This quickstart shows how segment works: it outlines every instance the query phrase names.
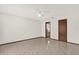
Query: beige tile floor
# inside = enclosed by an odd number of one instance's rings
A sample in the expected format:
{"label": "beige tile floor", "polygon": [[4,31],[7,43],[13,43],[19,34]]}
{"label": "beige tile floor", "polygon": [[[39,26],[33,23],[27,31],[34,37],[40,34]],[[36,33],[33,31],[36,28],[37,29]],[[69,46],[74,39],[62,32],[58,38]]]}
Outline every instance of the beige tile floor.
{"label": "beige tile floor", "polygon": [[79,46],[77,45],[67,43],[53,40],[44,38],[38,38],[36,39],[28,40],[20,42],[9,44],[0,46],[0,55],[78,55],[79,53]]}

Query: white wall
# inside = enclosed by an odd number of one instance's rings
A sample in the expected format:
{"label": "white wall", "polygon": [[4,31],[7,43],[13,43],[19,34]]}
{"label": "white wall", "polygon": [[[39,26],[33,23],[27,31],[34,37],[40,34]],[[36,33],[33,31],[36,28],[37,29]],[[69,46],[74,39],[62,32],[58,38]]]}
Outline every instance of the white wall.
{"label": "white wall", "polygon": [[[58,39],[58,20],[62,19],[67,18],[68,22],[68,34],[67,32],[68,38],[68,42],[78,43],[79,45],[79,30],[78,32],[79,28],[79,24],[78,26],[79,22],[78,24],[79,20],[79,5],[0,5],[0,33],[1,37],[0,38],[2,38],[0,42],[1,43],[12,41],[21,40],[21,38],[26,38],[26,37],[28,38],[40,36],[43,35],[41,36],[45,36],[45,30],[44,26],[45,27],[44,23],[47,21],[51,21],[51,37],[54,39]],[[40,8],[41,12],[43,10],[44,17],[48,17],[46,18],[39,18],[37,14],[38,14]],[[31,22],[32,26],[28,24],[30,24]],[[38,21],[38,20],[42,20],[43,21]],[[28,33],[29,35],[29,36],[27,35]],[[36,28],[31,28],[34,27]],[[29,34],[32,33],[31,35]],[[15,34],[16,32],[16,36]]]}
{"label": "white wall", "polygon": [[[69,19],[68,22],[68,42],[76,43],[79,44],[79,15],[78,17],[79,13],[78,15],[79,12],[75,10],[75,11],[76,12],[72,11],[73,15],[72,16],[70,15],[71,16],[67,19]],[[78,10],[79,10],[79,9],[78,8]]]}
{"label": "white wall", "polygon": [[51,19],[51,38],[58,40],[58,24],[57,20],[53,19],[52,21]]}
{"label": "white wall", "polygon": [[2,19],[0,15],[0,42],[1,40],[2,42],[3,35],[2,31],[3,32],[2,20],[1,19]]}
{"label": "white wall", "polygon": [[45,22],[51,22],[51,38],[58,40],[58,21],[55,19],[50,19],[49,17],[49,20],[43,20],[42,23],[42,36],[46,37],[45,36]]}
{"label": "white wall", "polygon": [[40,21],[35,18],[37,14],[35,14],[35,12],[33,11],[35,11],[33,6],[31,5],[16,5],[18,4],[14,5],[10,5],[6,4],[8,5],[2,4],[4,5],[0,5],[0,44],[2,44],[16,41],[28,39],[43,36],[41,35],[42,33],[42,28],[41,30],[42,24],[41,26],[41,21]]}
{"label": "white wall", "polygon": [[41,31],[42,32],[40,28],[41,28],[41,22],[37,20],[24,18],[20,17],[15,15],[16,16],[10,15],[12,14],[1,13],[0,16],[0,44],[4,44],[5,43],[17,41],[27,39],[38,37],[42,36],[41,35]]}
{"label": "white wall", "polygon": [[[68,42],[76,43],[79,44],[79,5],[51,5],[51,7],[49,7],[49,9],[51,12],[51,14],[49,16],[51,17],[52,16],[51,20],[50,18],[47,20],[45,20],[43,24],[47,21],[52,21],[51,22],[51,38],[59,40],[58,39],[58,20],[64,19],[67,18],[68,23],[67,21],[68,25],[67,31],[68,29],[67,35],[68,37],[67,38]],[[45,30],[42,31],[45,33]],[[44,34],[43,33],[43,35],[44,35]]]}

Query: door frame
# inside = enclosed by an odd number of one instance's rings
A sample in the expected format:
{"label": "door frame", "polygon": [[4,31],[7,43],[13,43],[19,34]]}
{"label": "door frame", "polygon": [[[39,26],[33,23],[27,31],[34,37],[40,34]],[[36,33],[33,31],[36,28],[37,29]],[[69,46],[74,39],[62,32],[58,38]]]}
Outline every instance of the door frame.
{"label": "door frame", "polygon": [[60,28],[59,25],[60,27],[59,22],[62,21],[66,21],[66,41],[64,42],[67,42],[67,19],[60,19],[62,20],[58,20],[58,41],[62,41],[60,39]]}
{"label": "door frame", "polygon": [[51,38],[51,22],[49,21],[47,22],[45,22],[45,38],[47,38],[47,24],[50,24],[50,34],[49,38]]}

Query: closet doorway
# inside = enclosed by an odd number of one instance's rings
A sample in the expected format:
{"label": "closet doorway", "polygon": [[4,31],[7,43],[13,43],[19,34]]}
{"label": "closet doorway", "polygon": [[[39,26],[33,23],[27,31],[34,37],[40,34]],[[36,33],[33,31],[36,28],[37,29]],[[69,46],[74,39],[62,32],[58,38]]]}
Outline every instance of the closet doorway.
{"label": "closet doorway", "polygon": [[62,19],[58,21],[58,29],[59,33],[58,31],[59,38],[59,41],[62,41],[67,42],[67,19]]}

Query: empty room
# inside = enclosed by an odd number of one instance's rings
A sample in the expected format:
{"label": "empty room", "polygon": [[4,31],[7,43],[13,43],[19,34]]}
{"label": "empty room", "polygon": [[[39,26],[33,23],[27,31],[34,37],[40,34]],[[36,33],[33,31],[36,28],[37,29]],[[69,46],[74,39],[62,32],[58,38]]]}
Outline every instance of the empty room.
{"label": "empty room", "polygon": [[0,4],[0,55],[79,55],[79,5],[77,4]]}

